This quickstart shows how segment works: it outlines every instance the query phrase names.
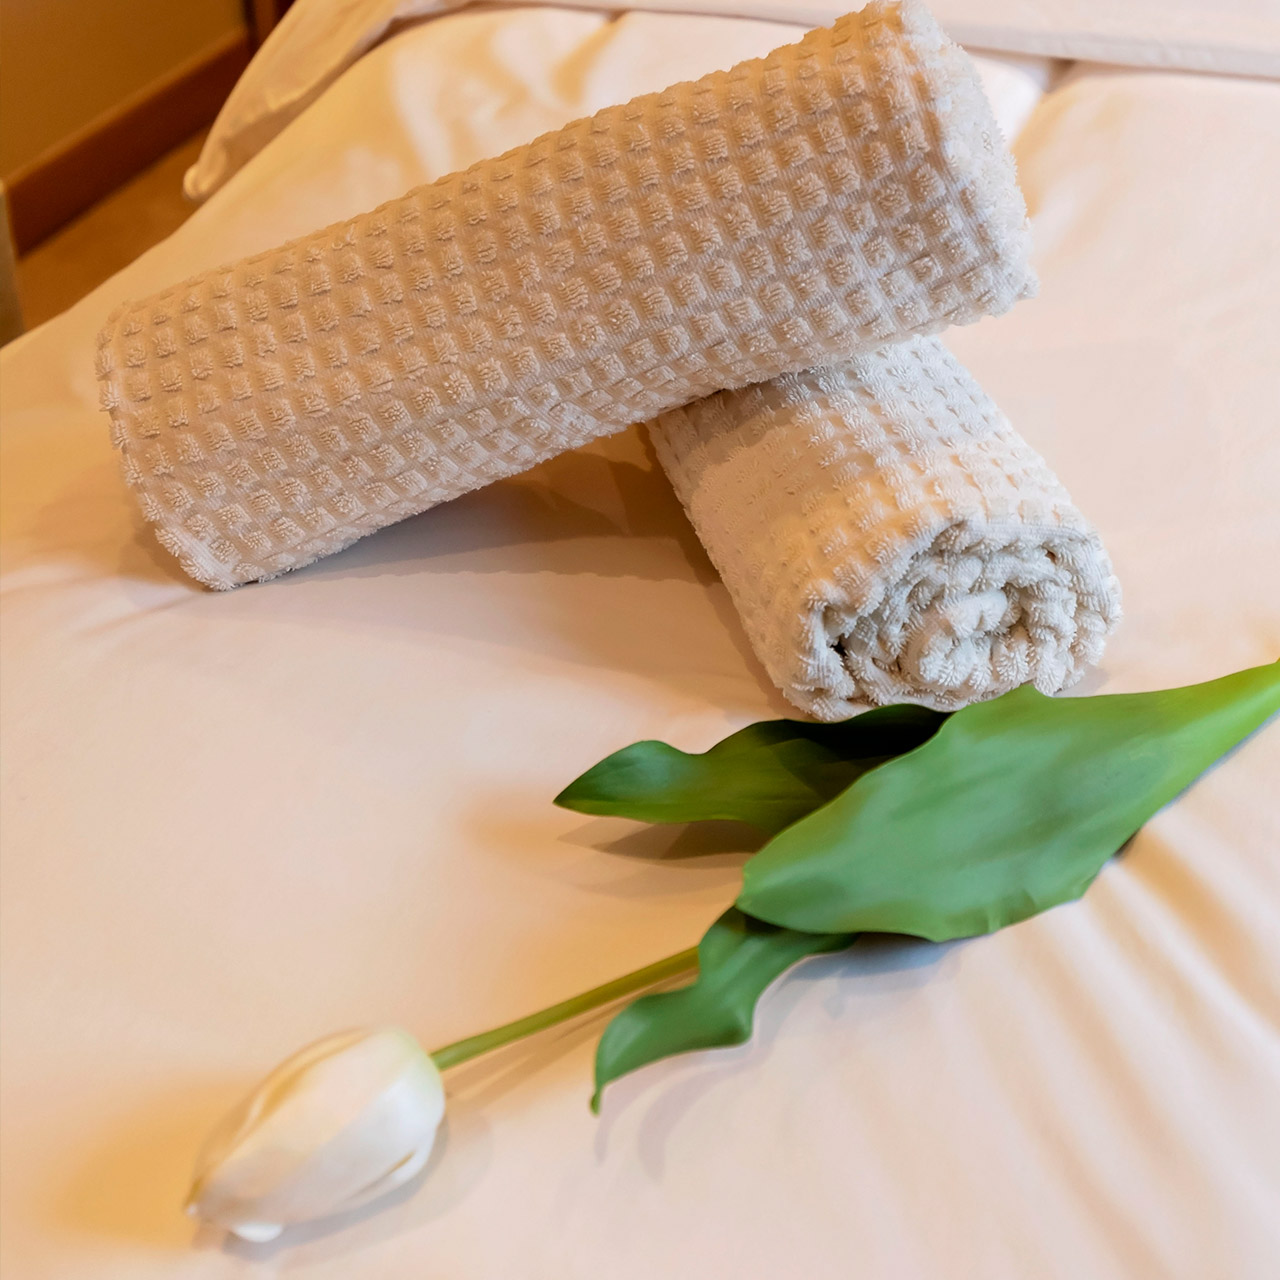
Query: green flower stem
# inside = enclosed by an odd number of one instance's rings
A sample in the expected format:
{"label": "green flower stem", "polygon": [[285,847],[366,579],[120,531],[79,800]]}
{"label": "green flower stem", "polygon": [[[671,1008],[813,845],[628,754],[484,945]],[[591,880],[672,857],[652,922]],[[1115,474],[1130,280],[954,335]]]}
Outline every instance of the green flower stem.
{"label": "green flower stem", "polygon": [[535,1013],[482,1033],[449,1044],[432,1052],[430,1056],[441,1071],[647,987],[697,969],[699,948],[694,946]]}

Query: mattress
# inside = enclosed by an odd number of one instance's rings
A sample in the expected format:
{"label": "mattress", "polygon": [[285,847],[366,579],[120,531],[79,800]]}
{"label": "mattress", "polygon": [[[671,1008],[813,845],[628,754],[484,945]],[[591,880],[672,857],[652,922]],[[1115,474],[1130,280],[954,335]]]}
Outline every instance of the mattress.
{"label": "mattress", "polygon": [[[254,1247],[193,1226],[179,1208],[200,1136],[263,1070],[304,1042],[348,1025],[399,1022],[432,1046],[499,1023],[689,945],[736,892],[743,834],[732,827],[656,828],[558,811],[550,797],[604,753],[646,736],[698,750],[752,720],[787,713],[749,651],[732,607],[638,431],[627,432],[378,533],[338,556],[269,584],[214,595],[189,584],[142,528],[114,462],[93,379],[93,333],[116,302],[334,220],[612,101],[764,51],[796,34],[787,24],[717,16],[508,7],[466,10],[401,30],[360,59],[168,239],[72,309],[0,353],[3,691],[2,1271],[25,1280],[228,1280],[293,1273],[321,1280],[781,1277],[958,1280],[1263,1280],[1280,1254],[1280,728],[1267,726],[1147,826],[1083,899],[989,938],[942,946],[884,937],[800,966],[767,993],[750,1045],[657,1063],[610,1088],[599,1120],[587,1108],[597,1018],[452,1071],[447,1125],[426,1174],[382,1205]],[[1099,527],[1125,588],[1127,618],[1083,692],[1132,691],[1203,680],[1280,656],[1280,257],[1275,250],[1280,84],[1259,79],[990,57],[980,63],[1014,144],[1033,222],[1041,297],[947,339]]]}

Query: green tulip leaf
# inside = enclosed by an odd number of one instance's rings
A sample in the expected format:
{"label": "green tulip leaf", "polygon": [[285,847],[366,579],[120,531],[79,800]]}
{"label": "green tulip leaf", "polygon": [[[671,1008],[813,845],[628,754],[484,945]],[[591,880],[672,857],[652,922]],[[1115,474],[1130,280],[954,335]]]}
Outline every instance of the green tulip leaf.
{"label": "green tulip leaf", "polygon": [[698,946],[698,976],[692,983],[677,990],[644,995],[625,1008],[609,1023],[598,1045],[595,1068],[595,1092],[590,1105],[597,1113],[603,1088],[615,1079],[653,1061],[682,1052],[744,1043],[751,1037],[755,1006],[764,990],[793,964],[810,955],[842,949],[854,940],[847,934],[810,934],[769,925],[731,907],[711,925]]}
{"label": "green tulip leaf", "polygon": [[787,928],[816,933],[878,931],[911,934],[938,941],[993,931],[1080,895],[1105,863],[1151,817],[1211,764],[1280,709],[1280,663],[1250,669],[1200,685],[1142,694],[1051,699],[1027,687],[954,713],[922,746],[861,776],[835,799],[783,830],[747,863],[738,905],[744,912]]}
{"label": "green tulip leaf", "polygon": [[926,742],[944,724],[947,715],[920,707],[903,705],[876,709],[835,725],[783,720],[760,722],[735,733],[701,754],[688,754],[660,741],[641,741],[611,754],[567,786],[554,800],[558,806],[588,814],[625,817],[655,823],[677,823],[711,819],[738,820],[773,834],[834,798],[869,770]]}

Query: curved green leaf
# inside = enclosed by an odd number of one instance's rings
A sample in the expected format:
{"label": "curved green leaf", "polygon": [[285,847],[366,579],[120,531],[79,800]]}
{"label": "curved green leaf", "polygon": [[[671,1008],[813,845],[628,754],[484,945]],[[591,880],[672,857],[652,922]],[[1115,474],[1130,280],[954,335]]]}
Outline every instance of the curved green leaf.
{"label": "curved green leaf", "polygon": [[712,924],[699,945],[699,974],[692,984],[678,990],[644,995],[622,1010],[607,1026],[597,1049],[592,1109],[598,1111],[602,1091],[609,1082],[654,1060],[683,1052],[742,1043],[751,1037],[755,1005],[764,990],[786,970],[805,956],[842,949],[854,940],[847,934],[807,934],[770,925],[730,908]]}
{"label": "curved green leaf", "polygon": [[1050,699],[1027,687],[957,712],[924,746],[861,777],[837,798],[777,835],[747,864],[738,905],[745,912],[790,928],[816,932],[888,931],[940,940],[989,932],[1080,895],[1104,864],[1141,825],[1223,754],[1280,709],[1280,664],[1269,664],[1200,685],[1151,693]]}
{"label": "curved green leaf", "polygon": [[572,782],[555,798],[556,805],[588,814],[619,816],[661,824],[720,818],[747,822],[772,834],[832,799],[870,769],[927,741],[947,719],[943,713],[902,704],[873,710],[835,725],[783,720],[756,723],[726,738],[702,754],[689,754],[658,741],[639,742],[612,754]]}

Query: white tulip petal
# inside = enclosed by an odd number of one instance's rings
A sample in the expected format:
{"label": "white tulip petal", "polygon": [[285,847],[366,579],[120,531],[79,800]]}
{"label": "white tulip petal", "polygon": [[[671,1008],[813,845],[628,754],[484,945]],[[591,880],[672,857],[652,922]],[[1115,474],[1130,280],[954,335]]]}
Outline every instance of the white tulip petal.
{"label": "white tulip petal", "polygon": [[327,1216],[361,1205],[406,1182],[426,1164],[444,1108],[443,1086],[436,1066],[411,1037],[396,1028],[379,1031],[343,1033],[308,1047],[281,1065],[217,1127],[201,1155],[188,1209],[244,1238],[258,1240],[272,1239],[286,1226]]}
{"label": "white tulip petal", "polygon": [[272,1223],[251,1223],[245,1222],[229,1226],[228,1230],[238,1237],[252,1243],[266,1243],[277,1238],[283,1232],[284,1228],[282,1224]]}

